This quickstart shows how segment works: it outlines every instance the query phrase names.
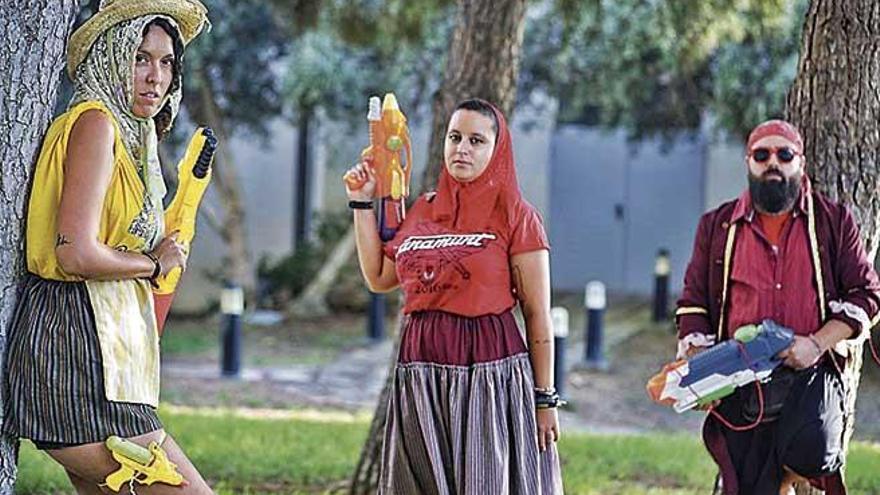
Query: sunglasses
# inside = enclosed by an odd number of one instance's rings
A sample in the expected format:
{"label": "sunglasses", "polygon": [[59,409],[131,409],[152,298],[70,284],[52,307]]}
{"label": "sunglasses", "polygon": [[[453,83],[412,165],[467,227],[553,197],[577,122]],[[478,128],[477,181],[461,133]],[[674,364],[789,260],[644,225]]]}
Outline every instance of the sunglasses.
{"label": "sunglasses", "polygon": [[753,149],[750,153],[750,156],[758,163],[763,163],[768,161],[774,153],[780,163],[788,163],[794,160],[795,157],[801,155],[801,154],[786,146],[787,147],[761,147]]}

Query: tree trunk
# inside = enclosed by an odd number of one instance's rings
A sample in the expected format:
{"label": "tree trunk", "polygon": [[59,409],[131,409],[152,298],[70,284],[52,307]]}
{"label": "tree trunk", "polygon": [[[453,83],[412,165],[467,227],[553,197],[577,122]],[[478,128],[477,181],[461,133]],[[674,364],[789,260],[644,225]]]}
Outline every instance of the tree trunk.
{"label": "tree trunk", "polygon": [[454,107],[461,100],[472,97],[482,98],[496,105],[511,120],[515,98],[525,20],[526,0],[458,0],[458,11],[456,25],[450,40],[443,81],[434,96],[431,140],[428,148],[427,163],[422,180],[422,191],[435,188],[442,161],[446,127]]}
{"label": "tree trunk", "polygon": [[[6,335],[19,293],[20,278],[24,271],[24,231],[25,207],[31,174],[38,155],[44,134],[52,117],[60,83],[67,40],[79,5],[77,0],[28,0],[22,1],[0,0],[0,162],[4,167],[0,181],[0,282],[0,383],[4,383]],[[16,473],[18,441],[13,438],[1,438],[0,443],[0,494],[12,494]],[[6,399],[0,386],[0,410]]]}
{"label": "tree trunk", "polygon": [[393,337],[395,342],[385,383],[379,397],[370,426],[370,430],[358,461],[349,491],[349,495],[369,495],[375,493],[378,485],[382,456],[383,443],[387,412],[387,406],[390,399],[390,395],[393,384],[394,371],[401,342],[399,337],[402,333],[401,324],[402,320],[400,312],[397,319],[397,332]]}
{"label": "tree trunk", "polygon": [[348,262],[355,250],[355,234],[353,225],[336,244],[327,259],[322,265],[320,270],[296,300],[290,306],[291,311],[294,315],[308,318],[328,315],[330,311],[327,305],[326,297],[343,266]]}
{"label": "tree trunk", "polygon": [[874,0],[812,0],[804,25],[798,75],[789,93],[787,111],[789,118],[798,125],[803,135],[809,173],[817,189],[832,198],[851,206],[872,260],[875,256],[880,238],[880,204],[875,200],[880,180],[880,89],[875,83],[880,76],[880,4]]}
{"label": "tree trunk", "polygon": [[[875,259],[880,238],[880,204],[877,200],[877,192],[880,185],[880,88],[875,84],[880,78],[880,4],[875,0],[812,0],[804,24],[798,74],[788,95],[787,116],[803,133],[808,170],[817,190],[851,207],[871,260]],[[848,396],[846,449],[853,430],[856,393],[860,377],[862,350],[860,346],[855,354],[850,372],[845,374]],[[797,493],[812,493],[807,487],[802,487]]]}
{"label": "tree trunk", "polygon": [[[428,150],[428,160],[422,183],[422,191],[435,187],[443,155],[443,145],[447,121],[456,103],[467,97],[480,97],[497,105],[509,118],[513,110],[525,20],[526,0],[458,0],[458,12],[457,23],[450,42],[443,82],[434,97],[431,143]],[[386,382],[377,405],[368,436],[351,483],[350,495],[373,494],[377,488],[388,402],[396,357],[395,351]],[[398,340],[395,350],[399,345],[401,331],[394,338]]]}
{"label": "tree trunk", "polygon": [[198,68],[201,72],[199,88],[199,104],[192,107],[196,120],[205,123],[213,129],[220,143],[215,156],[212,182],[221,198],[225,212],[219,233],[227,246],[227,261],[224,266],[224,279],[245,289],[247,294],[252,294],[255,284],[254,275],[247,243],[245,228],[245,213],[240,190],[240,184],[232,155],[229,150],[231,136],[228,132],[221,113],[216,103],[210,80],[204,72],[204,68]]}

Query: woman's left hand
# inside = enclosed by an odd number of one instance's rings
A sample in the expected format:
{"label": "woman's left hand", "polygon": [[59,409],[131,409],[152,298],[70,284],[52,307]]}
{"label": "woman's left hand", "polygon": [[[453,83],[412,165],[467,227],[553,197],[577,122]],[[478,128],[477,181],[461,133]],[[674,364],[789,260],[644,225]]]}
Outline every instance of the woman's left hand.
{"label": "woman's left hand", "polygon": [[558,441],[560,435],[559,430],[558,416],[556,408],[549,408],[545,409],[536,409],[537,434],[538,444],[540,452],[544,452],[552,443]]}

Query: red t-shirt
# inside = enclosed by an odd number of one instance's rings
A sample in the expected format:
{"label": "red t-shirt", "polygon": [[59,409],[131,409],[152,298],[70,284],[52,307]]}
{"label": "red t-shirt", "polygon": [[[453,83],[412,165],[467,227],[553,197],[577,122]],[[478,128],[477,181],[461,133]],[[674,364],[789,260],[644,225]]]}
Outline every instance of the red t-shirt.
{"label": "red t-shirt", "polygon": [[414,205],[394,238],[385,245],[385,255],[395,261],[398,279],[405,296],[404,313],[426,310],[440,310],[464,316],[478,316],[488,314],[499,314],[515,305],[510,268],[510,257],[516,254],[550,248],[542,221],[536,210],[524,200],[517,202],[514,210],[507,214],[498,207],[489,218],[489,223],[485,228],[472,231],[461,231],[433,222],[431,214],[432,204],[423,195]]}
{"label": "red t-shirt", "polygon": [[779,245],[783,227],[792,215],[791,211],[778,215],[769,215],[758,213],[756,217],[760,219],[761,225],[766,236],[771,245]]}

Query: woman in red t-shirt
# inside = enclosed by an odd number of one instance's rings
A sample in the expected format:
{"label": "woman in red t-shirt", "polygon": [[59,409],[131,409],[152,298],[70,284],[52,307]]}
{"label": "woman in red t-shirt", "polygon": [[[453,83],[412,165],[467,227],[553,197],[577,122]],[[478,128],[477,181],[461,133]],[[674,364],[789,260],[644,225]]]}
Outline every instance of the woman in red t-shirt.
{"label": "woman in red t-shirt", "polygon": [[[364,278],[373,292],[386,292],[400,286],[404,292],[404,328],[388,413],[379,493],[484,494],[561,494],[563,490],[556,446],[559,430],[552,370],[553,349],[550,318],[549,247],[540,216],[521,196],[516,178],[510,135],[503,114],[490,104],[473,98],[458,105],[449,122],[444,149],[444,163],[436,192],[419,197],[393,239],[382,245],[374,212],[369,208],[375,188],[375,176],[369,167],[360,163],[349,171],[367,184],[358,191],[346,190],[354,210],[358,257]],[[526,323],[527,346],[512,314],[518,300]]]}

